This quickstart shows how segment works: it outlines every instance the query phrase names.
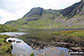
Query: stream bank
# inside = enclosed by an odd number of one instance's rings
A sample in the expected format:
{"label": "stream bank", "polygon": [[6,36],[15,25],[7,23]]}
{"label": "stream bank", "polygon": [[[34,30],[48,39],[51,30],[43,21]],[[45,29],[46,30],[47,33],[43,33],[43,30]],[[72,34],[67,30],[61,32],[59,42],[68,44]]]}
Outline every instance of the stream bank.
{"label": "stream bank", "polygon": [[13,46],[11,44],[6,42],[6,39],[10,37],[11,36],[4,35],[0,35],[0,56],[15,56],[13,55],[12,55],[11,50],[12,50],[11,46]]}

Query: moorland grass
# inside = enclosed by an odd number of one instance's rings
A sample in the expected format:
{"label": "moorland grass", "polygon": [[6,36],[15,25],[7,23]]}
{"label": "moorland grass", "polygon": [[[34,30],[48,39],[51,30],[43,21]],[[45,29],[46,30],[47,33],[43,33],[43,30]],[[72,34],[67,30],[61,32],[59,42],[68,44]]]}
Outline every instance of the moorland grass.
{"label": "moorland grass", "polygon": [[11,53],[12,48],[11,50],[11,44],[6,42],[6,39],[10,37],[6,35],[0,35],[0,56],[13,56]]}

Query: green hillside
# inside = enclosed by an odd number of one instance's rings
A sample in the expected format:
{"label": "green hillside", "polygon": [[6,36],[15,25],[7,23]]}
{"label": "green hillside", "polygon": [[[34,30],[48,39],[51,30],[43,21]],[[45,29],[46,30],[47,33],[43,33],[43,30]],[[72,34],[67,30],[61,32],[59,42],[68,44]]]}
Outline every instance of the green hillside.
{"label": "green hillside", "polygon": [[63,28],[79,28],[84,27],[84,1],[82,0],[80,2],[76,3],[71,6],[68,7],[64,9],[59,10],[45,9],[39,7],[35,8],[33,8],[25,15],[21,18],[15,21],[11,21],[4,23],[9,27],[11,27],[21,29],[48,29]]}
{"label": "green hillside", "polygon": [[[30,12],[34,14],[31,16],[26,15],[22,18],[15,21],[11,21],[6,23],[6,25],[13,27],[14,26],[16,28],[23,28],[36,29],[45,29],[49,28],[49,29],[53,27],[57,27],[61,24],[60,23],[58,24],[52,22],[56,19],[54,18],[57,18],[60,14],[61,10],[54,10],[48,9],[50,10],[43,10],[42,15],[38,15],[38,14],[39,13],[35,14],[34,13],[30,11]],[[33,8],[33,10],[36,9],[38,10],[39,8],[40,7],[36,8]],[[32,10],[32,9],[31,8],[31,10]],[[36,12],[36,11],[35,10],[35,12]],[[54,26],[54,25],[55,25],[56,26]]]}

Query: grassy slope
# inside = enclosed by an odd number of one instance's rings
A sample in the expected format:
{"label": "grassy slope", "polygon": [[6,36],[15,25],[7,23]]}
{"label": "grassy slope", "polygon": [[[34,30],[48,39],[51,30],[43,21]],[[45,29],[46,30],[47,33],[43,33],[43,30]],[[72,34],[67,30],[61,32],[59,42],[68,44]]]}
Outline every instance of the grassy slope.
{"label": "grassy slope", "polygon": [[[36,29],[49,29],[58,27],[60,24],[61,23],[58,23],[52,22],[56,19],[54,18],[58,18],[57,17],[60,13],[59,12],[61,11],[53,10],[46,10],[44,11],[42,16],[33,15],[32,17],[25,17],[10,23],[11,24],[5,24],[8,26],[18,28],[23,28]],[[36,20],[28,21],[28,19],[35,19],[35,18],[39,20]]]}
{"label": "grassy slope", "polygon": [[[80,15],[76,15],[70,19],[64,19],[64,17],[57,17],[56,15],[52,14],[48,14],[50,13],[46,14],[45,14],[40,17],[40,16],[27,17],[23,18],[20,19],[15,21],[15,22],[10,23],[12,24],[6,24],[7,26],[15,28],[23,28],[26,29],[24,28],[29,29],[49,29],[62,28],[83,28],[84,26],[84,15],[78,16]],[[27,21],[29,19],[34,19],[35,18],[39,19],[40,20]]]}
{"label": "grassy slope", "polygon": [[[45,17],[41,17],[39,20],[33,21],[27,21],[24,19],[19,20],[15,21],[19,23],[16,23],[8,24],[8,26],[13,27],[11,26],[15,26],[15,28],[20,28],[33,29],[50,29],[54,27],[58,27],[60,24],[53,23],[53,19],[51,19],[46,15]],[[44,16],[44,15],[43,14],[43,16]],[[50,16],[51,16],[51,15],[50,14]],[[26,23],[26,24],[25,25],[25,23]]]}
{"label": "grassy slope", "polygon": [[[84,23],[83,23],[84,22],[84,15],[76,15],[74,17],[67,19],[66,17],[64,18],[64,16],[60,15],[61,13],[60,13],[62,10],[44,10],[43,15],[42,16],[34,15],[32,17],[25,17],[15,21],[13,21],[7,24],[6,24],[8,27],[13,27],[13,28],[24,28],[25,29],[26,28],[27,29],[83,28],[84,27]],[[32,21],[28,21],[28,19],[38,19],[38,20],[32,20]],[[59,15],[60,15],[60,16]]]}

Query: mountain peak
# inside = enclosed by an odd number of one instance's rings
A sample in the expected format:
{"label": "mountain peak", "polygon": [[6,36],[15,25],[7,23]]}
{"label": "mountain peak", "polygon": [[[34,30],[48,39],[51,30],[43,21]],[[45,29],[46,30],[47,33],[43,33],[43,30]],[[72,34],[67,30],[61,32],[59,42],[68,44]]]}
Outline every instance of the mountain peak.
{"label": "mountain peak", "polygon": [[36,8],[32,8],[24,17],[30,17],[36,15],[41,16],[43,12],[44,9],[40,7],[34,7]]}

